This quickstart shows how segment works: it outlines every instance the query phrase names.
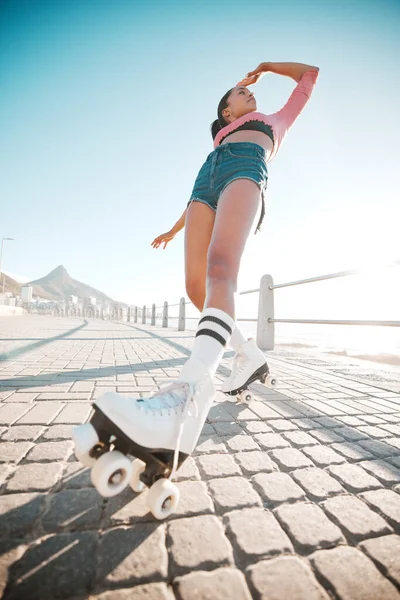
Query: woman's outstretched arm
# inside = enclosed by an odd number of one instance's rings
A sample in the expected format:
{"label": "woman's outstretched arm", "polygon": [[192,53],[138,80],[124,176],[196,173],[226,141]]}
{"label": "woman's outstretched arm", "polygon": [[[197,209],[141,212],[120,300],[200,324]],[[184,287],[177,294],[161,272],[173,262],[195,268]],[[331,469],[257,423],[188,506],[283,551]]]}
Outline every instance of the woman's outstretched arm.
{"label": "woman's outstretched arm", "polygon": [[152,243],[152,247],[156,249],[164,242],[164,250],[167,245],[175,236],[178,232],[184,228],[185,224],[186,217],[187,211],[187,207],[179,219],[171,229],[171,230],[161,235],[154,239]]}
{"label": "woman's outstretched arm", "polygon": [[265,73],[270,72],[280,75],[287,76],[293,79],[297,82],[299,82],[302,76],[309,71],[319,71],[318,67],[313,66],[301,63],[287,62],[281,62],[277,63],[269,62],[263,62],[255,69],[247,74],[245,78],[236,85],[246,86],[251,85],[257,82]]}

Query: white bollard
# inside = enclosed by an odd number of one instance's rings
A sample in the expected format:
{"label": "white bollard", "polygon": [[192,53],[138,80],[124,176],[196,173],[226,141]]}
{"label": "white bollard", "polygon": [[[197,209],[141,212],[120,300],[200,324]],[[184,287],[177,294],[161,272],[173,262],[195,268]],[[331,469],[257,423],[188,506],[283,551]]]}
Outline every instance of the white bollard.
{"label": "white bollard", "polygon": [[142,324],[146,324],[146,306],[143,306],[142,317]]}
{"label": "white bollard", "polygon": [[162,328],[167,328],[168,326],[168,303],[166,300],[164,303],[163,314]]}
{"label": "white bollard", "polygon": [[268,320],[274,318],[274,290],[269,287],[273,285],[273,279],[271,275],[266,274],[261,279],[260,286],[258,312],[257,331],[257,344],[259,348],[266,351],[274,349],[274,323]]}
{"label": "white bollard", "polygon": [[151,323],[151,325],[154,326],[156,325],[156,306],[154,303],[152,306]]}
{"label": "white bollard", "polygon": [[182,297],[180,300],[179,313],[178,327],[178,331],[184,331],[185,329],[185,305],[186,303],[185,298]]}

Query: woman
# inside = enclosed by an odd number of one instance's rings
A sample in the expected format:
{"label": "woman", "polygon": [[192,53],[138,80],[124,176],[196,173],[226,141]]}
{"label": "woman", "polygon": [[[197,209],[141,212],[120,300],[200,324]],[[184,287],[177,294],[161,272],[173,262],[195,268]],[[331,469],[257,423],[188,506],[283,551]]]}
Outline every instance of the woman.
{"label": "woman", "polygon": [[[267,182],[267,164],[276,154],[288,130],[308,101],[318,74],[318,68],[298,63],[262,63],[238,84],[224,95],[218,106],[218,118],[212,123],[212,135],[215,149],[207,158],[198,175],[189,202],[187,213],[181,216],[180,225],[186,224],[185,250],[186,264],[186,287],[190,298],[202,312],[191,354],[184,366],[177,381],[149,397],[139,400],[111,393],[97,399],[94,404],[96,411],[92,421],[100,440],[100,446],[109,446],[105,432],[121,441],[122,446],[147,463],[146,472],[141,476],[149,485],[158,477],[172,477],[177,467],[194,449],[215,395],[215,389],[212,381],[232,332],[237,345],[244,344],[244,338],[235,326],[234,297],[239,266],[245,244],[262,201],[261,223],[264,212],[264,192]],[[257,103],[248,86],[257,82],[266,71],[288,76],[297,81],[297,86],[284,107],[277,113],[268,116],[257,111]],[[163,479],[152,486],[149,494],[160,494],[157,514],[166,516],[164,499],[169,498],[168,483]],[[107,453],[98,460],[92,472],[93,481],[100,476],[100,463],[107,469]],[[108,486],[112,478],[105,469],[104,485]],[[121,468],[114,472],[120,474],[127,467]]]}
{"label": "woman", "polygon": [[[222,169],[222,185],[226,188],[233,180],[248,178],[260,188],[262,199],[262,212],[257,231],[264,217],[264,194],[267,182],[267,175],[263,168],[276,154],[285,134],[301,110],[310,94],[318,72],[318,68],[294,63],[263,63],[223,97],[218,108],[218,118],[212,125],[212,134],[216,147],[239,142],[239,146],[229,146],[228,157],[237,152],[237,161],[226,161]],[[203,310],[206,297],[207,256],[212,236],[215,221],[218,198],[210,190],[210,158],[213,152],[208,158],[197,179],[189,203],[202,203],[191,208],[189,217],[187,208],[169,232],[162,234],[153,240],[152,245],[154,249],[164,244],[164,248],[186,224],[185,249],[185,262],[186,290],[190,299],[199,311]],[[236,353],[231,375],[222,383],[222,391],[233,396],[241,389],[257,379],[262,380],[269,371],[264,355],[257,347],[255,340],[246,340],[236,325],[229,342]],[[297,82],[301,81],[283,109],[274,115],[266,116],[256,112],[257,105],[253,94],[246,89],[248,85],[256,83],[263,74],[268,71],[292,77]],[[254,155],[256,151],[258,165],[249,165],[249,161]],[[309,72],[308,80],[304,81],[302,76]],[[251,143],[247,147],[243,142]]]}

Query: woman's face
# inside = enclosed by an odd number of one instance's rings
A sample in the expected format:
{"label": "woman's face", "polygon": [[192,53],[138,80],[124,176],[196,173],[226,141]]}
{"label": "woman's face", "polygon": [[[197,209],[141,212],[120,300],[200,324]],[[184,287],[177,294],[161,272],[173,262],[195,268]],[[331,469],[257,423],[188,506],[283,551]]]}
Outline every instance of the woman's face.
{"label": "woman's face", "polygon": [[247,87],[241,86],[233,88],[228,100],[228,106],[222,112],[223,117],[227,123],[231,123],[242,116],[246,114],[257,110],[257,104],[253,94]]}

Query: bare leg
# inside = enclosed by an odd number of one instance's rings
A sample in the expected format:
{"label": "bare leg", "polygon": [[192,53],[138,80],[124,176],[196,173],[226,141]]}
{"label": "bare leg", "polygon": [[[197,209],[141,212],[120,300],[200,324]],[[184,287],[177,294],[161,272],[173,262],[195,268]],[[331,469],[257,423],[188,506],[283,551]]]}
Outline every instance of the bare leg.
{"label": "bare leg", "polygon": [[253,181],[241,179],[233,182],[225,189],[218,202],[217,212],[208,254],[206,298],[205,307],[218,308],[235,318],[234,299],[234,295],[237,290],[237,277],[244,248],[257,213],[261,197],[261,191]]}

